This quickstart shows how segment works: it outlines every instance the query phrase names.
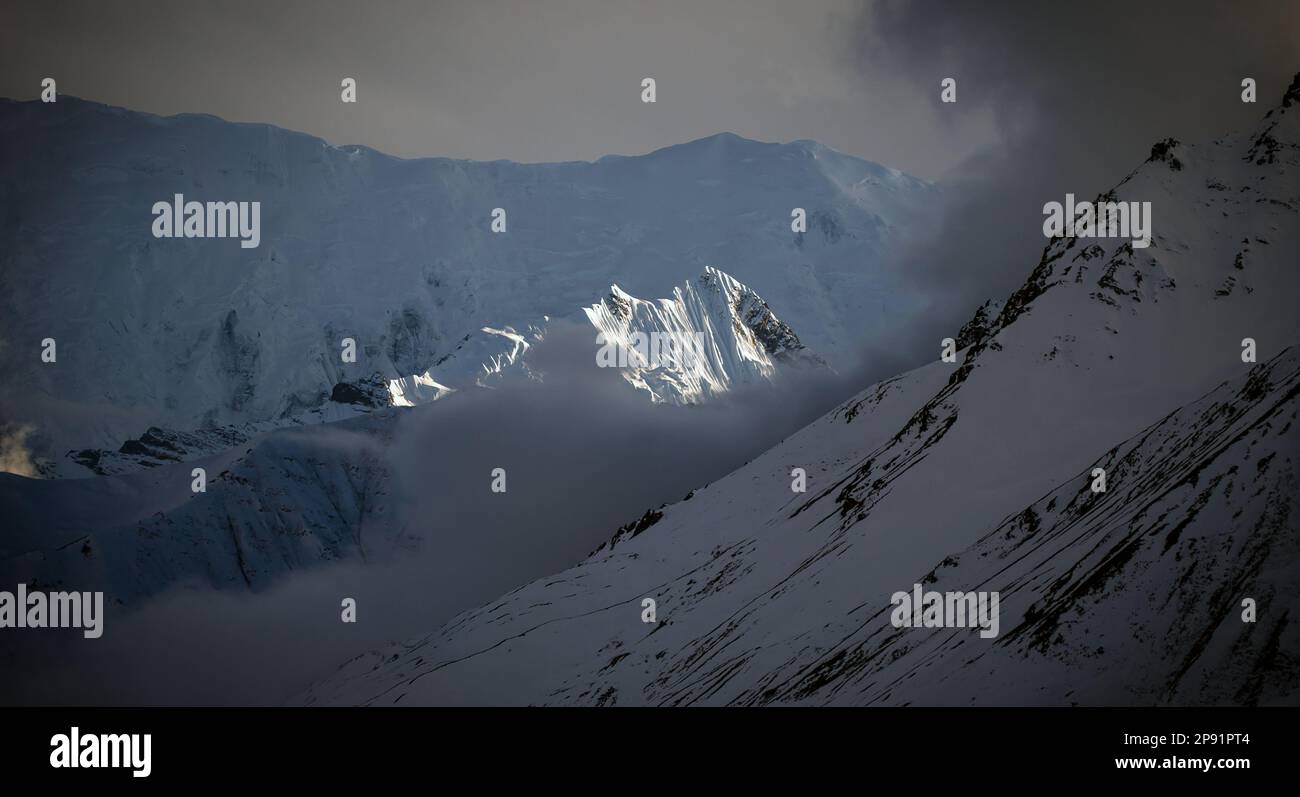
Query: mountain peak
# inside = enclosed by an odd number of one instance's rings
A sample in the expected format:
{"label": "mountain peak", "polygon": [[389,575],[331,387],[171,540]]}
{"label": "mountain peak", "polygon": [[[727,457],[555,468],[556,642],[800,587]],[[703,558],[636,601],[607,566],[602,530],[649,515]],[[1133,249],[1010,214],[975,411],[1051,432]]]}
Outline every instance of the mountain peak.
{"label": "mountain peak", "polygon": [[615,347],[624,378],[637,389],[647,391],[653,401],[677,404],[694,404],[731,389],[734,385],[774,380],[779,367],[794,366],[828,367],[823,359],[807,350],[791,327],[779,319],[757,293],[718,268],[709,265],[700,276],[675,289],[672,297],[651,302],[635,298],[614,284],[603,301],[583,309],[586,316],[607,343]]}

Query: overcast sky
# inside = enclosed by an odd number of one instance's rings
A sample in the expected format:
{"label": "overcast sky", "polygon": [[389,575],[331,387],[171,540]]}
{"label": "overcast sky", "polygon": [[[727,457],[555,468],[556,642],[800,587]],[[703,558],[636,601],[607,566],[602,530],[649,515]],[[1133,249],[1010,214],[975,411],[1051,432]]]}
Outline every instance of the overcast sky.
{"label": "overcast sky", "polygon": [[[862,68],[856,59],[864,11],[848,0],[744,0],[740,2],[630,2],[626,0],[477,0],[473,2],[147,2],[40,2],[4,2],[0,16],[0,96],[37,97],[41,78],[54,76],[62,93],[155,113],[205,112],[233,120],[267,122],[320,135],[334,144],[361,143],[395,155],[531,161],[593,159],[609,153],[635,154],[726,130],[762,140],[810,139],[931,177],[970,151],[976,140],[952,150],[937,124],[935,106],[900,76]],[[339,83],[346,75],[359,81],[358,104],[341,104]],[[646,76],[657,80],[657,103],[642,104],[640,83]]]}
{"label": "overcast sky", "polygon": [[[1081,92],[1077,82],[1137,70],[1110,88],[1119,107],[1088,110],[1118,124],[1132,99],[1175,122],[1194,114],[1193,90],[1178,78],[1214,74],[1217,83],[1196,88],[1232,100],[1240,74],[1255,73],[1267,98],[1280,94],[1300,52],[1300,3],[1098,3],[1083,7],[1036,3],[872,3],[837,0],[693,0],[678,2],[567,0],[201,2],[174,0],[121,3],[7,0],[0,9],[0,96],[33,98],[43,77],[56,77],[60,92],[153,113],[206,112],[233,120],[267,122],[320,135],[334,144],[362,143],[394,155],[530,161],[592,159],[611,153],[634,154],[727,130],[752,138],[777,142],[806,138],[932,179],[1001,141],[1010,121],[995,112],[1017,93],[1036,98],[1046,75],[1066,80],[1052,87],[1056,98]],[[960,81],[957,106],[938,104],[939,81],[949,75]],[[340,82],[346,75],[359,81],[358,104],[339,102]],[[656,78],[659,99],[653,106],[639,101],[643,77]],[[1225,106],[1208,113],[1228,123],[1242,108]]]}

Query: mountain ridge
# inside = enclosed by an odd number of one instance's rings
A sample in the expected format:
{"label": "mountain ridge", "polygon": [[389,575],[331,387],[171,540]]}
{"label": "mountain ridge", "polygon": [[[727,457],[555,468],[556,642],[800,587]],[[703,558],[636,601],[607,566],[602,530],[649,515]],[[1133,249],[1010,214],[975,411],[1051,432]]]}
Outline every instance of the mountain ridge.
{"label": "mountain ridge", "polygon": [[[587,160],[516,161],[508,158],[475,159],[433,155],[423,155],[408,157],[390,154],[381,149],[364,144],[352,143],[335,144],[320,136],[304,131],[281,126],[271,122],[234,120],[206,112],[184,111],[168,114],[134,109],[68,94],[59,94],[57,101],[87,107],[94,110],[131,115],[161,121],[205,120],[226,125],[234,125],[268,129],[305,137],[339,150],[361,150],[396,161],[444,161],[456,163],[491,164],[510,164],[523,166],[572,165],[594,165],[605,159],[632,159],[643,158],[679,148],[696,148],[718,143],[737,142],[746,145],[757,145],[765,147],[795,147],[821,149],[838,156],[862,161],[884,172],[906,173],[884,166],[867,158],[842,152],[814,139],[796,139],[785,142],[774,142],[755,139],[730,131],[721,131],[677,143],[664,145],[642,153],[609,153]],[[0,105],[35,106],[49,105],[36,98],[26,100],[0,96]],[[913,177],[918,182],[928,184],[933,182]]]}

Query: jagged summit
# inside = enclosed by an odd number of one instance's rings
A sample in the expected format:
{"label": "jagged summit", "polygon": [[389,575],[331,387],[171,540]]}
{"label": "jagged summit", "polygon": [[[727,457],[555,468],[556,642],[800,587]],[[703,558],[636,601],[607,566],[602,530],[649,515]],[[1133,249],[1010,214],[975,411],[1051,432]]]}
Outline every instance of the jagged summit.
{"label": "jagged summit", "polygon": [[[764,384],[830,369],[825,360],[808,349],[757,293],[719,269],[708,267],[703,274],[674,289],[672,298],[643,301],[614,284],[602,301],[568,315],[570,320],[589,322],[614,351],[615,365],[625,380],[655,403],[690,404],[705,402],[740,386]],[[113,448],[88,447],[67,451],[55,475],[111,475],[191,461],[259,438],[282,428],[339,422],[388,407],[410,407],[431,403],[458,391],[499,387],[513,380],[546,379],[546,374],[533,369],[528,352],[548,335],[552,318],[546,316],[520,329],[485,327],[466,334],[451,351],[421,372],[391,378],[379,372],[335,383],[321,402],[266,421],[178,430],[153,426]]]}
{"label": "jagged summit", "polygon": [[614,284],[604,300],[583,310],[602,339],[622,351],[632,353],[630,365],[622,369],[623,378],[657,402],[694,404],[739,386],[775,379],[778,369],[825,368],[826,362],[806,348],[792,328],[778,318],[758,294],[723,271],[709,266],[702,275],[674,289],[672,297],[651,302],[636,298]]}

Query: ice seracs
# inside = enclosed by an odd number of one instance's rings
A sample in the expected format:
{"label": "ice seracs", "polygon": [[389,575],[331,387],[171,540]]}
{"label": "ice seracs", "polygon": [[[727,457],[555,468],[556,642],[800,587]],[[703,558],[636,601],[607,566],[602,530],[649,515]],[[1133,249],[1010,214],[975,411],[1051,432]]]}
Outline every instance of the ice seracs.
{"label": "ice seracs", "polygon": [[773,380],[779,369],[828,368],[823,358],[808,350],[791,327],[780,320],[760,296],[725,272],[710,266],[702,275],[674,289],[672,297],[650,301],[638,299],[614,284],[605,299],[584,309],[585,316],[597,332],[598,364],[619,367],[625,380],[657,402],[681,404],[697,403],[740,386]]}

